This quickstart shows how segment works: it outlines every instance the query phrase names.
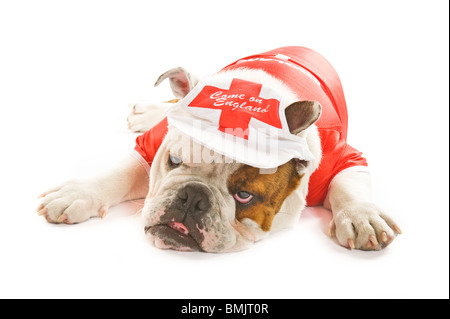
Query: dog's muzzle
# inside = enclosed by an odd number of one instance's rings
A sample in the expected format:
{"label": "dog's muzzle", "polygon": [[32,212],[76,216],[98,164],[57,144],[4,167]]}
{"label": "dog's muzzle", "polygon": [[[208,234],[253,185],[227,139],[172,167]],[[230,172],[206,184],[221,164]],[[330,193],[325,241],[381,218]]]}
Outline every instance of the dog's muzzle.
{"label": "dog's muzzle", "polygon": [[184,185],[179,189],[171,202],[165,209],[165,213],[161,215],[159,224],[145,227],[145,232],[162,240],[164,244],[171,248],[186,249],[197,251],[201,251],[201,244],[204,239],[204,232],[207,231],[204,223],[211,211],[213,196],[212,192],[205,184],[198,182],[191,182]]}

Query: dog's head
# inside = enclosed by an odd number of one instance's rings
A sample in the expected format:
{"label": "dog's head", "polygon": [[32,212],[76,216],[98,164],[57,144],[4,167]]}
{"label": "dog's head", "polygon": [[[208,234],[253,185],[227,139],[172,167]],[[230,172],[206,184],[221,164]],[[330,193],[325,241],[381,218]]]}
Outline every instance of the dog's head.
{"label": "dog's head", "polygon": [[[238,162],[216,152],[197,142],[189,136],[173,126],[169,126],[169,130],[152,163],[150,174],[150,188],[143,210],[146,234],[158,248],[187,251],[226,252],[242,250],[254,242],[266,237],[271,230],[285,227],[287,223],[296,217],[304,204],[309,177],[318,164],[296,159],[292,159],[277,167],[270,169],[262,169]],[[321,107],[317,102],[304,101],[291,103],[284,111],[288,128],[291,134],[307,137],[309,129],[316,129],[312,124],[320,117]],[[157,84],[165,78],[170,78],[173,91],[179,97],[185,96],[195,83],[187,80],[191,78],[184,69],[178,68],[162,75]],[[188,88],[181,93],[179,87]],[[318,134],[309,134],[314,137]]]}
{"label": "dog's head", "polygon": [[[249,244],[264,238],[270,231],[276,217],[288,197],[303,183],[309,182],[305,178],[309,162],[293,159],[274,169],[261,169],[237,162],[214,152],[199,144],[173,127],[169,127],[169,132],[157,153],[152,165],[150,175],[150,189],[143,211],[147,234],[158,248],[192,251],[219,252],[237,251],[246,248]],[[286,109],[288,123],[293,133],[300,133],[310,126],[320,115],[320,107],[316,103],[306,102],[296,102]]]}

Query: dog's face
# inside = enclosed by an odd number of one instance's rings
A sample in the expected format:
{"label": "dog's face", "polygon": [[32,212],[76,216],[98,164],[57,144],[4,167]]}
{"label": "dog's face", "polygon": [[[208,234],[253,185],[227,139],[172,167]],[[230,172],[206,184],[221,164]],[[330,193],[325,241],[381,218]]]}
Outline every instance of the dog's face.
{"label": "dog's face", "polygon": [[[180,144],[184,140],[176,130],[171,130],[157,155],[161,160],[156,171],[151,173],[151,177],[155,177],[159,180],[153,184],[143,212],[146,223],[146,231],[157,247],[181,250],[216,252],[239,250],[247,246],[248,242],[254,242],[270,230],[274,218],[287,196],[299,185],[301,178],[293,160],[268,173],[257,168],[234,162],[219,155],[211,162],[192,163],[191,159],[185,157],[176,150],[182,149]],[[203,146],[193,143],[193,148],[205,151]]]}
{"label": "dog's face", "polygon": [[[169,131],[156,156],[152,165],[150,175],[150,188],[143,211],[146,232],[157,248],[187,251],[226,252],[242,250],[252,243],[266,236],[271,229],[273,221],[286,199],[301,183],[307,163],[294,159],[272,170],[263,170],[230,160],[224,156],[213,152],[185,136],[177,129],[169,127]],[[304,127],[304,123],[297,120],[293,125]],[[195,154],[208,154],[196,159]],[[304,113],[305,106],[300,110]]]}

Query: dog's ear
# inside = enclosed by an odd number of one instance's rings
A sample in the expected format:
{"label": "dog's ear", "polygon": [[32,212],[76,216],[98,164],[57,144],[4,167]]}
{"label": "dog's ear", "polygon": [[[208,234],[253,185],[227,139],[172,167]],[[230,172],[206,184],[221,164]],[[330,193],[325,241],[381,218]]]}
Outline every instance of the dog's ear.
{"label": "dog's ear", "polygon": [[192,89],[198,82],[198,79],[183,68],[182,67],[178,67],[170,70],[164,73],[159,77],[155,83],[155,86],[157,86],[163,81],[169,77],[170,82],[170,86],[175,97],[180,98],[184,98]]}
{"label": "dog's ear", "polygon": [[292,134],[297,134],[301,132],[306,129],[313,124],[319,119],[321,112],[322,107],[318,102],[312,101],[299,101],[293,103],[286,108],[285,111],[286,118],[289,129]]}

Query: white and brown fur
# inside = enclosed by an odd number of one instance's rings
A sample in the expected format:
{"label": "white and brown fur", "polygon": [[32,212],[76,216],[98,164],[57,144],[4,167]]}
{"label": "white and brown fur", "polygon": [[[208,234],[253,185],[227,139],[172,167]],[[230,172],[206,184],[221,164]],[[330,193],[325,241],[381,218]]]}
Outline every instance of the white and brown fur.
{"label": "white and brown fur", "polygon": [[[180,132],[174,128],[169,127],[169,131],[155,158],[149,174],[139,161],[130,156],[104,175],[85,180],[65,183],[42,194],[43,199],[38,209],[39,215],[44,215],[48,222],[72,224],[85,221],[92,217],[104,217],[109,207],[128,200],[146,198],[142,213],[147,234],[156,247],[183,250],[199,250],[207,252],[226,252],[242,250],[272,232],[287,227],[297,220],[301,211],[305,207],[309,177],[320,164],[321,150],[317,129],[314,124],[320,113],[320,107],[315,103],[298,103],[294,94],[283,83],[263,71],[237,70],[214,75],[218,77],[231,77],[259,83],[275,88],[289,101],[291,108],[287,108],[287,119],[301,116],[302,121],[291,121],[291,132],[304,136],[316,160],[308,163],[293,160],[278,168],[274,174],[257,174],[253,168],[240,163],[212,163],[205,165],[192,164],[179,153]],[[370,174],[356,171],[345,171],[338,174],[331,182],[324,206],[332,211],[333,217],[330,227],[330,234],[341,245],[351,249],[378,250],[390,244],[401,231],[394,221],[372,202]],[[167,209],[178,206],[179,190],[187,185],[193,185],[209,196],[206,207],[209,213],[204,215],[201,223],[193,217],[185,223],[190,230],[190,243],[184,245],[181,240],[169,240],[164,235],[165,229],[159,233],[156,229],[165,226],[170,219],[175,219]],[[166,103],[137,103],[131,105],[132,110],[128,118],[129,129],[143,133],[163,119],[174,100]],[[169,78],[172,91],[177,99],[182,99],[197,83],[197,79],[182,68],[175,68],[161,75],[155,85]],[[250,207],[238,207],[233,198],[233,193],[243,188],[258,193],[262,199]],[[170,154],[183,159],[183,165],[174,169],[166,166]],[[203,148],[203,146],[192,143],[192,147]],[[276,193],[273,200],[265,200]],[[274,179],[277,185],[274,192]]]}

